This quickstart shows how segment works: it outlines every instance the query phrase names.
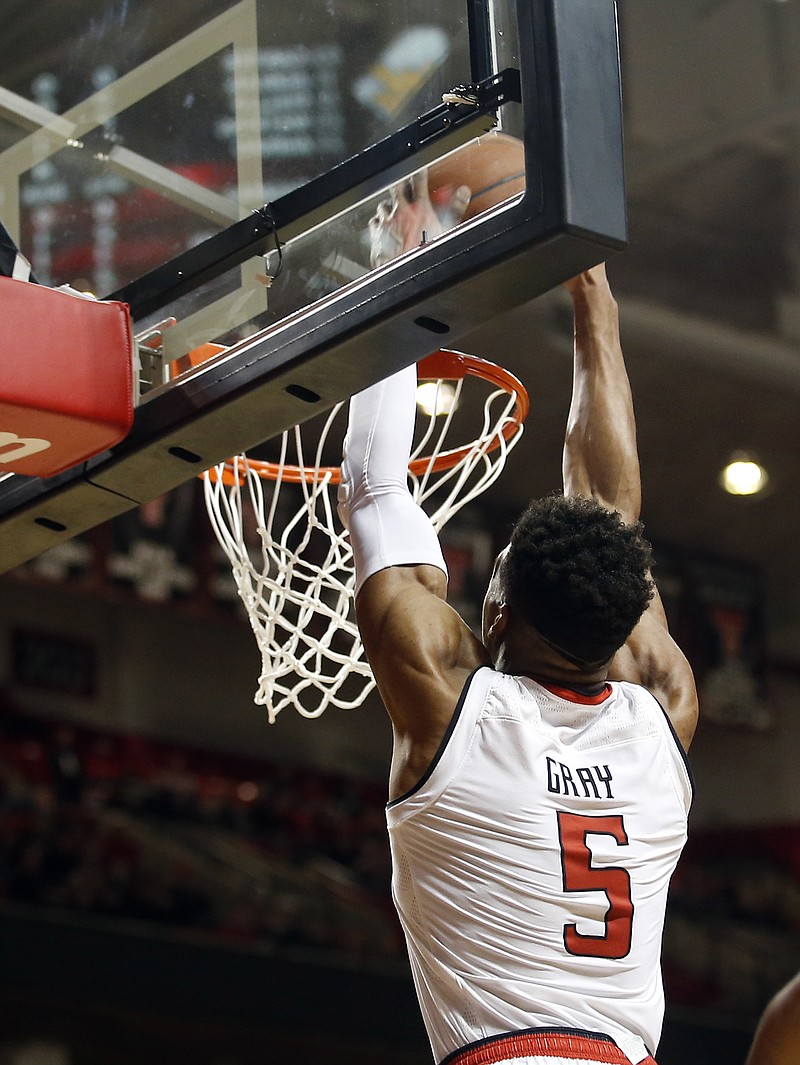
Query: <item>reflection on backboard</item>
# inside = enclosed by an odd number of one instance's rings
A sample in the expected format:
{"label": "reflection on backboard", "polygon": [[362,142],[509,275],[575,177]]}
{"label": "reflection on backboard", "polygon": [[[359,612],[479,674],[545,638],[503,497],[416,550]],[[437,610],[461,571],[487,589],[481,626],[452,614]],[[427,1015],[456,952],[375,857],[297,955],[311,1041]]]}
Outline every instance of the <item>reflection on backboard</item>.
{"label": "reflection on backboard", "polygon": [[[290,8],[270,0],[165,5],[108,0],[101,24],[90,0],[76,0],[65,30],[56,0],[46,0],[34,14],[22,3],[0,46],[4,70],[0,98],[0,218],[30,260],[40,284],[71,285],[128,302],[138,334],[156,338],[153,359],[170,363],[206,341],[227,345],[227,354],[168,383],[161,369],[142,398],[129,437],[110,451],[49,481],[12,476],[0,480],[0,542],[5,569],[178,485],[231,454],[246,451],[503,312],[545,291],[623,246],[626,238],[618,54],[614,0],[407,0],[401,6],[366,0],[344,5],[306,0]],[[429,167],[432,189],[456,179],[474,192],[468,220],[429,245],[373,271],[364,230],[385,190],[422,167]],[[489,146],[498,171],[474,161]]]}

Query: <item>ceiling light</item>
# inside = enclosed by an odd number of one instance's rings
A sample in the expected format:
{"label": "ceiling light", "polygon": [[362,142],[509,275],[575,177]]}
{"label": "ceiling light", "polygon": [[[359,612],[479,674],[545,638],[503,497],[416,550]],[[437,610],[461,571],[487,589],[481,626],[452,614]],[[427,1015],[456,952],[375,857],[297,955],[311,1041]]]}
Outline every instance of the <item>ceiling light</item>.
{"label": "ceiling light", "polygon": [[456,388],[448,382],[427,381],[418,385],[416,392],[416,402],[419,408],[428,416],[437,415],[447,415],[453,410],[456,404]]}
{"label": "ceiling light", "polygon": [[719,478],[722,486],[729,494],[742,496],[758,494],[768,483],[768,475],[765,469],[751,456],[741,453],[735,453]]}

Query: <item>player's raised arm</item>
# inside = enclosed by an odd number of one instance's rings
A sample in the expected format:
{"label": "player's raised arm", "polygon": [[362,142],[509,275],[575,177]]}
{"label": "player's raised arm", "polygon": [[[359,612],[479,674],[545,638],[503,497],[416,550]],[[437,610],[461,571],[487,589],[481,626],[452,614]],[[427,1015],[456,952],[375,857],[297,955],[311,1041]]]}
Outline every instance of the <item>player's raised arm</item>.
{"label": "player's raised arm", "polygon": [[573,301],[575,334],[572,402],[568,418],[563,460],[564,494],[595,499],[607,508],[618,512],[626,524],[638,521],[641,504],[641,488],[633,400],[620,342],[618,308],[607,280],[605,268],[602,264],[570,280],[565,286]]}
{"label": "player's raised arm", "polygon": [[[616,511],[626,525],[638,521],[641,507],[641,486],[634,407],[620,340],[618,308],[608,283],[604,265],[597,266],[565,284],[573,300],[575,333],[572,401],[568,418],[563,459],[564,494],[597,499],[605,508]],[[612,662],[609,678],[635,681],[652,691],[665,708],[684,746],[688,748],[697,722],[697,696],[691,668],[667,630],[667,621],[658,592],[654,587],[653,599],[641,620]]]}
{"label": "player's raised arm", "polygon": [[[429,764],[444,733],[469,672],[487,659],[484,649],[459,616],[445,602],[447,587],[446,567],[436,532],[426,514],[414,501],[408,489],[407,475],[415,418],[416,365],[412,365],[351,398],[338,511],[351,536],[356,576],[356,613],[365,650],[393,726],[395,740],[391,792],[399,795],[416,783]],[[371,226],[374,265],[416,246],[439,235],[441,227],[429,201],[424,174],[396,190],[390,202],[381,206]]]}

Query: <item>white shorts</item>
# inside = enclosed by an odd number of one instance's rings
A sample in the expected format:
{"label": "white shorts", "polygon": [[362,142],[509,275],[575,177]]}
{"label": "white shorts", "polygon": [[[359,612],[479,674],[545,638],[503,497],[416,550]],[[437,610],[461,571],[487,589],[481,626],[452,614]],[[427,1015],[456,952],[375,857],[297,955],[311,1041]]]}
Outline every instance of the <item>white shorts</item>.
{"label": "white shorts", "polygon": [[[439,1065],[633,1065],[630,1060],[610,1037],[564,1029],[530,1029],[486,1039],[463,1048],[447,1056]],[[656,1065],[654,1059],[649,1056],[634,1065]]]}

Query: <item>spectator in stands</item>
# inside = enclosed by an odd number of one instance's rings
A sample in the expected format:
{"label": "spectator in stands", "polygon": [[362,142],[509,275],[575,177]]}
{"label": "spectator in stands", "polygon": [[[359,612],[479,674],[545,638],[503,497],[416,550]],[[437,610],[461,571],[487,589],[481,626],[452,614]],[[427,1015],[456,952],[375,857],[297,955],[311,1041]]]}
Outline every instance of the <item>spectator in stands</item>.
{"label": "spectator in stands", "polygon": [[82,763],[77,751],[75,729],[66,725],[61,725],[56,729],[53,745],[49,759],[51,774],[56,797],[60,803],[71,804],[80,802],[84,785],[84,773]]}

